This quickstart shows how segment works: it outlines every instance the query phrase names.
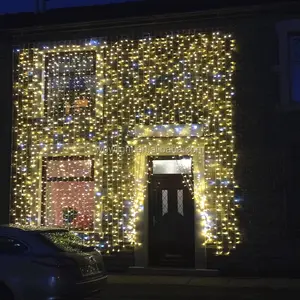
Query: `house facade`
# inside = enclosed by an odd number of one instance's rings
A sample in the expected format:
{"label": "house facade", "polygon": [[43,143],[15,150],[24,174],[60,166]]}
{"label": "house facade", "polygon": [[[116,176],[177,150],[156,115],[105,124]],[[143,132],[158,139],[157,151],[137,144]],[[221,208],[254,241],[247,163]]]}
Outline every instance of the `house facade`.
{"label": "house facade", "polygon": [[239,237],[235,214],[233,169],[235,160],[234,139],[232,128],[232,98],[235,92],[232,83],[235,42],[229,33],[212,32],[204,33],[195,31],[188,33],[172,33],[133,39],[118,39],[114,41],[106,41],[100,38],[79,41],[57,42],[49,44],[39,44],[15,49],[14,98],[15,113],[12,186],[13,190],[12,221],[17,224],[65,226],[77,232],[86,234],[86,239],[99,243],[103,251],[114,252],[132,246],[135,252],[147,252],[149,260],[156,264],[181,256],[178,260],[194,257],[193,262],[184,262],[194,266],[197,254],[205,244],[215,246],[218,254],[226,253],[235,247]]}
{"label": "house facade", "polygon": [[[103,19],[87,23],[75,18],[73,23],[41,25],[42,19],[30,26],[12,29],[1,51],[6,72],[0,75],[9,83],[6,74],[13,74],[12,89],[2,86],[3,94],[12,100],[13,118],[8,127],[12,129],[12,149],[6,148],[12,156],[10,203],[10,221],[14,223],[48,226],[65,226],[84,238],[87,242],[100,246],[103,252],[112,255],[126,251],[133,253],[135,266],[170,266],[200,268],[207,268],[207,253],[213,252],[227,261],[246,265],[251,253],[261,252],[260,259],[251,263],[273,258],[269,246],[276,248],[279,240],[285,240],[290,227],[297,227],[291,203],[297,193],[295,185],[286,183],[296,174],[287,149],[295,149],[298,140],[291,134],[282,134],[296,128],[297,104],[297,51],[298,5],[288,3],[200,11],[150,15],[137,18]],[[238,197],[238,185],[243,190],[243,197]],[[292,242],[288,242],[286,249],[293,249]],[[289,253],[281,256],[283,262]],[[266,11],[269,18],[262,17]]]}

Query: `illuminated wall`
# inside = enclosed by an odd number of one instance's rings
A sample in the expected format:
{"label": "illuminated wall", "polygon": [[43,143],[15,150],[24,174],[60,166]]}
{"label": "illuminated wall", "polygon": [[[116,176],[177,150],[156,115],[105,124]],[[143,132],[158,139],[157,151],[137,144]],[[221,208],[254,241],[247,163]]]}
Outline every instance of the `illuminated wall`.
{"label": "illuminated wall", "polygon": [[[217,254],[228,254],[240,240],[235,214],[234,191],[235,184],[233,170],[236,158],[234,151],[234,137],[232,129],[232,97],[234,93],[232,78],[234,70],[233,54],[235,42],[230,35],[218,33],[195,33],[167,35],[131,40],[106,41],[99,39],[76,42],[60,42],[44,45],[39,44],[15,50],[14,101],[14,139],[12,181],[13,188],[11,216],[13,221],[18,224],[51,225],[64,225],[74,230],[92,233],[100,239],[108,252],[121,250],[129,245],[137,245],[135,224],[136,216],[140,208],[135,197],[136,190],[145,190],[135,178],[134,167],[134,152],[113,150],[125,147],[135,136],[136,128],[150,128],[156,124],[164,132],[167,125],[178,126],[182,124],[202,124],[204,130],[200,141],[205,144],[205,187],[203,192],[196,197],[201,200],[198,206],[202,219],[205,244],[215,247]],[[178,138],[176,143],[181,146],[190,144],[190,138]],[[151,133],[138,142],[150,143],[152,137]]]}

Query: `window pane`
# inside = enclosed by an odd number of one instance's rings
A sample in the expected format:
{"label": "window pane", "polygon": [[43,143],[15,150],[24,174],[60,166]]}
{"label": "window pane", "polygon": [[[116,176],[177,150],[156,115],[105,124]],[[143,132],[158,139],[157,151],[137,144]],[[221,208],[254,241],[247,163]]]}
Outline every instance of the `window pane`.
{"label": "window pane", "polygon": [[291,89],[291,93],[292,101],[296,102],[300,102],[300,36],[294,36],[290,38],[290,73],[291,81],[290,79]]}
{"label": "window pane", "polygon": [[168,214],[168,190],[162,190],[162,216],[164,216],[167,212]]}
{"label": "window pane", "polygon": [[163,137],[184,136],[202,136],[203,132],[203,126],[200,124],[190,124],[180,125],[170,124],[167,124],[163,125],[137,125],[134,129],[134,135],[140,137],[150,136],[155,137]]}
{"label": "window pane", "polygon": [[48,53],[46,59],[46,64],[48,72],[47,73],[51,76],[56,76],[62,74],[60,73],[67,74],[73,74],[71,73],[80,74],[84,73],[88,74],[95,71],[95,52],[91,51],[83,51],[79,53],[70,52],[58,53]]}
{"label": "window pane", "polygon": [[183,190],[177,190],[177,205],[178,213],[182,215],[182,216],[184,215],[183,206]]}
{"label": "window pane", "polygon": [[188,159],[170,160],[153,160],[153,174],[191,174],[192,164],[192,160],[193,159],[189,158]]}
{"label": "window pane", "polygon": [[56,177],[58,178],[87,177],[91,177],[92,173],[92,161],[91,159],[87,159],[85,160],[52,160],[48,161],[47,168],[47,177],[50,178]]}
{"label": "window pane", "polygon": [[[45,100],[47,104],[46,109],[49,118],[52,118],[57,121],[62,125],[64,125],[64,119],[67,118],[68,123],[85,121],[86,114],[89,115],[93,114],[94,100],[96,90],[95,89],[95,68],[96,54],[92,51],[84,51],[77,53],[72,52],[58,53],[47,53],[45,61]],[[78,117],[75,119],[71,118],[73,117]]]}
{"label": "window pane", "polygon": [[61,182],[48,182],[48,194],[47,217],[48,225],[63,226],[76,230],[93,230],[94,213],[95,209],[94,194],[94,182],[81,182],[77,181],[73,182]]}

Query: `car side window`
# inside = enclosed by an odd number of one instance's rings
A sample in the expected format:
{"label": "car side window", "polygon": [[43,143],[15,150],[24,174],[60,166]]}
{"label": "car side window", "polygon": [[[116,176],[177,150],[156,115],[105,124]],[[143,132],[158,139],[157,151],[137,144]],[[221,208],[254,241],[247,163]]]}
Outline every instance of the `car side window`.
{"label": "car side window", "polygon": [[10,255],[16,254],[20,254],[25,253],[28,249],[28,247],[21,242],[20,242],[17,240],[9,237],[1,236],[0,237],[0,255],[3,254],[12,254]]}

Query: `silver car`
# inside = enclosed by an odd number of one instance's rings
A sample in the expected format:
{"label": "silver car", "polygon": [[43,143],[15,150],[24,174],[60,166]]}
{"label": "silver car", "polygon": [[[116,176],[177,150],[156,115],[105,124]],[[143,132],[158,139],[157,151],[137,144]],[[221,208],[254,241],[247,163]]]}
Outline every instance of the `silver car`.
{"label": "silver car", "polygon": [[105,272],[101,253],[93,247],[86,246],[79,237],[65,229],[50,229],[46,227],[37,228],[32,227],[4,226],[0,225],[0,300],[35,300],[81,299],[103,289],[107,281],[107,277]]}

